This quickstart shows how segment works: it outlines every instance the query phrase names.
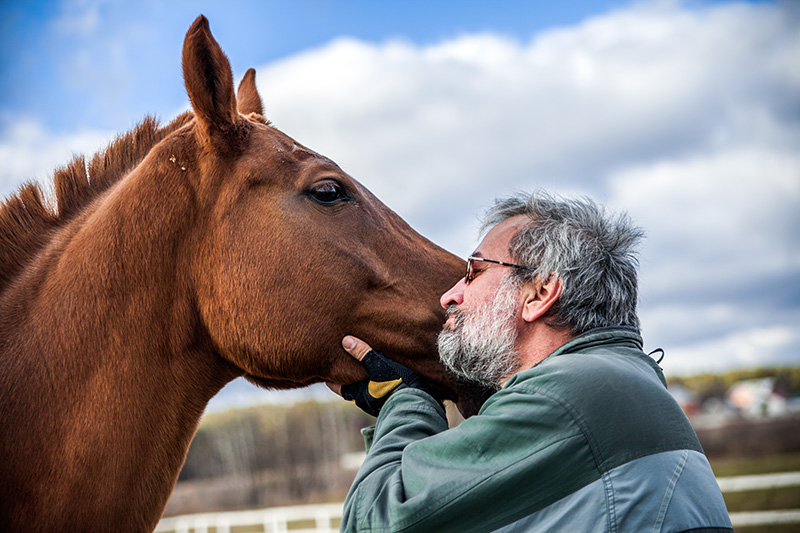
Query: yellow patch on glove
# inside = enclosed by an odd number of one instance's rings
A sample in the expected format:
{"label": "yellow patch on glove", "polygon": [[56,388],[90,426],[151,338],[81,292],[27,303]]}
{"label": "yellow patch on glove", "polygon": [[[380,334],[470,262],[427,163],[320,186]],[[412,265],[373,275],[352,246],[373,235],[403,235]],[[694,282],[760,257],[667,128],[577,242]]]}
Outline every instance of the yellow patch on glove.
{"label": "yellow patch on glove", "polygon": [[399,378],[394,380],[378,382],[374,381],[370,381],[368,385],[368,393],[375,398],[380,398],[388,394],[402,383],[402,379]]}

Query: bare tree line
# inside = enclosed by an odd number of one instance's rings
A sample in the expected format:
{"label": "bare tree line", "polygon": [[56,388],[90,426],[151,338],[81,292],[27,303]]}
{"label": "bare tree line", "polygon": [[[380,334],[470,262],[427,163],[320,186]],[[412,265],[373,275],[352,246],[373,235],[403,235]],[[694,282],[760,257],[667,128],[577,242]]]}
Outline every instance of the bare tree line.
{"label": "bare tree line", "polygon": [[373,419],[352,405],[344,402],[319,402],[310,401],[291,405],[268,405],[206,416],[193,440],[175,490],[167,507],[166,514],[263,507],[304,503],[342,500],[356,472],[342,465],[343,456],[365,450],[359,429],[375,423]]}

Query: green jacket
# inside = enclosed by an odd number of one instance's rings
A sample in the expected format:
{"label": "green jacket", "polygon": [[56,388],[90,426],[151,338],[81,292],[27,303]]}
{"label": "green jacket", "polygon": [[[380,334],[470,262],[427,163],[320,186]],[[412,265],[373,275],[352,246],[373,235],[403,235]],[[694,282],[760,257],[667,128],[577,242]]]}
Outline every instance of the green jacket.
{"label": "green jacket", "polygon": [[368,452],[346,499],[342,531],[424,532],[509,531],[680,531],[700,528],[704,531],[732,531],[722,495],[691,425],[668,391],[661,369],[643,351],[639,334],[623,328],[593,330],[568,342],[537,365],[519,373],[487,401],[478,414],[449,430],[443,408],[425,392],[403,388],[387,399],[375,426],[364,431]]}

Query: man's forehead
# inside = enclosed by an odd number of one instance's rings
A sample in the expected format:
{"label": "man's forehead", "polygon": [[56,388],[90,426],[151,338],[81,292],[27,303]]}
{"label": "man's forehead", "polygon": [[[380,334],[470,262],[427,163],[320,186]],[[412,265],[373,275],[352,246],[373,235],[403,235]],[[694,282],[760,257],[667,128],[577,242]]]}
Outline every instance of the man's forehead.
{"label": "man's forehead", "polygon": [[472,255],[479,257],[484,257],[489,258],[489,253],[500,253],[507,254],[509,246],[511,240],[522,226],[529,222],[530,218],[525,215],[518,215],[507,219],[491,228]]}

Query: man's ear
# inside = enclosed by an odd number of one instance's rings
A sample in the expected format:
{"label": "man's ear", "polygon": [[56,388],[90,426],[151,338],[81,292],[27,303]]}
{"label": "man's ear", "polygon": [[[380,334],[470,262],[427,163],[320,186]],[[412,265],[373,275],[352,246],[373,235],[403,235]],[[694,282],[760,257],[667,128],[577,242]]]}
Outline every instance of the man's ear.
{"label": "man's ear", "polygon": [[523,299],[521,316],[524,321],[528,322],[532,322],[544,315],[555,303],[562,293],[563,285],[560,277],[556,274],[552,274],[547,282],[543,283],[537,280],[523,287],[522,294]]}

